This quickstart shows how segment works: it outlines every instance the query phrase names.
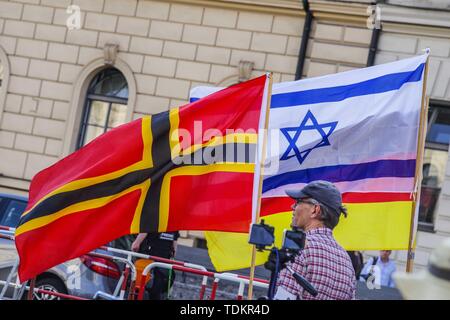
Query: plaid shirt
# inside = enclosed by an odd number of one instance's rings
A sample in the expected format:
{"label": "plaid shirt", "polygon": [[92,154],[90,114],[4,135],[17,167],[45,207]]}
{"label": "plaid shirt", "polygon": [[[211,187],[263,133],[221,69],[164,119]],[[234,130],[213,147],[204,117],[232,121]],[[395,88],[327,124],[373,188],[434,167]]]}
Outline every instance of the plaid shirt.
{"label": "plaid shirt", "polygon": [[339,245],[333,237],[331,229],[325,228],[318,228],[306,232],[306,245],[304,250],[296,257],[294,261],[287,264],[296,272],[300,274],[314,286],[318,292],[318,296],[314,297],[304,290],[295,280],[290,272],[285,267],[280,273],[277,283],[277,287],[281,286],[292,294],[296,295],[298,299],[309,300],[317,299],[320,300],[344,300],[355,299],[356,282],[355,273],[349,256],[345,250]]}

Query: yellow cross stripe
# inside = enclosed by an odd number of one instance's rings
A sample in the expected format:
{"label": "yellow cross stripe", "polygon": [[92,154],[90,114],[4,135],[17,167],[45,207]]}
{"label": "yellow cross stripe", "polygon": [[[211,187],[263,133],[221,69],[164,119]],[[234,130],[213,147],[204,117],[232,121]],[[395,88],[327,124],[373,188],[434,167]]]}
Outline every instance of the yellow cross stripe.
{"label": "yellow cross stripe", "polygon": [[254,164],[250,163],[220,163],[218,164],[213,164],[201,166],[192,166],[180,167],[170,171],[164,176],[161,189],[161,191],[158,231],[163,232],[167,230],[169,210],[170,194],[170,185],[172,177],[179,176],[188,176],[201,175],[216,172],[235,172],[250,173],[254,172]]}
{"label": "yellow cross stripe", "polygon": [[[148,183],[150,182],[146,181],[138,185],[133,186],[117,194],[109,196],[86,201],[74,204],[52,214],[37,218],[31,220],[20,226],[16,230],[16,237],[26,232],[39,228],[43,227],[53,222],[66,216],[91,209],[95,209],[100,208],[106,205],[114,200],[119,198],[129,193],[139,189],[144,189]],[[136,209],[136,211],[139,207],[139,204]],[[141,192],[141,199],[143,198]]]}
{"label": "yellow cross stripe", "polygon": [[130,233],[132,234],[139,233],[140,229],[140,224],[142,213],[143,206],[147,195],[147,193],[150,187],[150,180],[146,180],[142,185],[142,190],[138,205],[136,209],[130,229]]}
{"label": "yellow cross stripe", "polygon": [[142,160],[132,165],[114,172],[99,176],[88,178],[72,181],[54,190],[43,197],[31,208],[22,214],[22,218],[30,212],[43,201],[57,194],[76,190],[94,185],[100,183],[118,178],[128,173],[135,171],[153,167],[153,163],[151,151],[153,140],[150,124],[151,122],[151,116],[142,117],[142,134],[144,146],[143,151]]}
{"label": "yellow cross stripe", "polygon": [[179,136],[178,132],[179,122],[179,108],[174,108],[169,111],[170,132],[169,133],[169,143],[171,151],[171,155],[172,159],[176,158],[178,156],[181,149],[179,142]]}
{"label": "yellow cross stripe", "polygon": [[142,127],[141,127],[143,142],[143,153],[142,158],[143,158],[142,162],[144,168],[152,168],[154,164],[153,163],[152,150],[153,140],[153,136],[151,128],[151,114],[150,116],[146,116],[142,118]]}

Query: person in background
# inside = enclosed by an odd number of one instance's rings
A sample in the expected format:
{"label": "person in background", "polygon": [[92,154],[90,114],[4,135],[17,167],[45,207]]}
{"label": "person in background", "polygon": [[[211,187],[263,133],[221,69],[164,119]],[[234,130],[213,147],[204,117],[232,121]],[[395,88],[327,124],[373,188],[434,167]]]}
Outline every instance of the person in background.
{"label": "person in background", "polygon": [[129,250],[130,250],[132,244],[135,240],[136,239],[136,235],[132,234],[128,235],[126,235],[116,239],[111,242],[110,243],[109,245],[114,248],[128,251]]}
{"label": "person in background", "polygon": [[362,253],[359,251],[347,251],[347,252],[349,255],[352,262],[353,267],[355,271],[355,276],[357,280],[358,280],[364,265],[364,262]]}
{"label": "person in background", "polygon": [[396,287],[392,276],[396,270],[396,266],[394,262],[390,260],[391,250],[381,250],[378,257],[373,257],[368,260],[361,272],[360,281],[367,281],[371,275],[372,277],[373,275],[375,284],[388,287]]}
{"label": "person in background", "polygon": [[[173,232],[171,233],[165,232],[163,233],[140,233],[132,244],[131,247],[132,251],[138,252],[143,254],[161,257],[163,258],[170,259],[175,256],[177,245],[177,240],[179,236],[179,232]],[[152,278],[147,284],[146,289],[149,300],[163,300],[169,289],[172,285],[176,274],[170,270],[159,268],[154,268],[152,271]]]}

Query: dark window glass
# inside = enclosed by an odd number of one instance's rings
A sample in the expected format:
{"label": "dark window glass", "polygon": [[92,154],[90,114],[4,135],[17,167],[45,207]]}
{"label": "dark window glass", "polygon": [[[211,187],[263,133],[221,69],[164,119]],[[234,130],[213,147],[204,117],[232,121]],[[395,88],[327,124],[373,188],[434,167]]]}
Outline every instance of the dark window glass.
{"label": "dark window glass", "polygon": [[419,227],[425,231],[433,231],[434,218],[436,206],[441,190],[445,176],[445,172],[448,159],[448,148],[450,141],[450,110],[445,108],[431,106],[428,115],[429,120],[427,133],[422,172],[423,176],[421,188],[419,215]]}
{"label": "dark window glass", "polygon": [[427,142],[430,142],[449,145],[450,139],[450,110],[442,109],[438,109],[436,118],[431,125],[427,137]]}
{"label": "dark window glass", "polygon": [[112,97],[118,97],[128,99],[128,86],[126,81],[124,77],[120,71],[114,68],[110,68],[101,72],[94,78],[89,87],[88,93],[98,95]]}

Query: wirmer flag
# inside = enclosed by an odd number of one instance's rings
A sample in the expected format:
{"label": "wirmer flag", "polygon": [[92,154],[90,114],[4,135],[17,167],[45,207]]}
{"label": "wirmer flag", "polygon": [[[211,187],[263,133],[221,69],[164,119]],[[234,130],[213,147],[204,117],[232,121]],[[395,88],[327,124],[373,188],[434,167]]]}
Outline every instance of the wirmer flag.
{"label": "wirmer flag", "polygon": [[[276,171],[264,176],[261,207],[261,218],[275,227],[276,244],[280,246],[283,229],[290,229],[293,201],[285,195],[285,189],[298,189],[315,180],[326,180],[334,183],[343,195],[343,201],[349,212],[348,218],[340,221],[334,232],[336,239],[346,250],[408,249],[415,178],[419,125],[425,64],[428,54],[386,64],[320,77],[291,82],[275,83],[273,87],[269,117],[269,145],[271,152],[267,156],[270,162],[279,164]],[[247,234],[212,232],[205,232],[210,256],[216,270],[221,271],[249,267],[251,250]],[[214,92],[218,88],[198,87],[191,90],[191,102]],[[257,265],[266,262],[267,254],[257,253]]]}
{"label": "wirmer flag", "polygon": [[16,233],[16,244],[20,258],[19,272],[20,280],[25,281],[53,266],[81,255],[124,235],[145,232],[158,232],[182,230],[211,230],[241,232],[248,231],[253,209],[252,198],[254,185],[258,185],[259,177],[254,174],[258,132],[260,128],[261,119],[265,118],[264,98],[268,95],[268,74],[258,78],[227,88],[199,101],[165,112],[139,119],[111,130],[77,151],[37,174],[32,180],[28,205],[20,220]]}

